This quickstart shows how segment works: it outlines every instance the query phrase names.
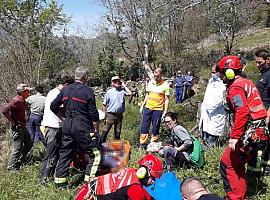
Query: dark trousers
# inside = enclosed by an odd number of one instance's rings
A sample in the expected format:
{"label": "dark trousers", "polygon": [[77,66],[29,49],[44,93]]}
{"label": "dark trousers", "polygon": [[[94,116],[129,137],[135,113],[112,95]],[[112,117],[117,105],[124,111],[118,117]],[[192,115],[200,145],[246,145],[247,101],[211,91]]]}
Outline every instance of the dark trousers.
{"label": "dark trousers", "polygon": [[205,144],[208,148],[211,148],[217,146],[217,141],[218,143],[219,136],[215,136],[208,133],[204,131],[202,131],[202,139]]}
{"label": "dark trousers", "polygon": [[129,101],[129,104],[132,103],[132,100],[135,105],[136,101],[138,101],[139,97],[139,96],[138,92],[132,92],[132,96],[131,94]]}
{"label": "dark trousers", "polygon": [[185,99],[186,99],[190,98],[191,94],[191,91],[192,85],[185,85],[185,90],[186,88],[185,93]]}
{"label": "dark trousers", "polygon": [[123,114],[121,113],[112,113],[108,112],[106,115],[106,125],[105,123],[101,138],[101,142],[104,143],[106,142],[106,139],[109,132],[113,125],[114,127],[114,139],[119,140],[120,140],[121,131],[122,127]]}
{"label": "dark trousers", "polygon": [[264,175],[266,176],[270,176],[270,138],[267,142],[263,157],[263,165]]}
{"label": "dark trousers", "polygon": [[41,165],[40,180],[43,184],[45,182],[47,177],[52,177],[54,174],[55,169],[57,162],[59,158],[59,151],[61,146],[62,134],[62,129],[60,128],[45,127],[45,137],[47,145],[47,150],[46,155],[43,160]]}
{"label": "dark trousers", "polygon": [[159,130],[160,126],[162,113],[164,111],[158,110],[151,110],[147,108],[144,108],[143,113],[141,128],[140,133],[143,134],[148,134],[149,132],[151,122],[152,124],[152,133],[153,135],[157,135],[159,134]]}
{"label": "dark trousers", "polygon": [[183,86],[176,86],[176,103],[181,103],[182,102],[183,90]]}
{"label": "dark trousers", "polygon": [[174,163],[176,163],[181,167],[186,163],[188,163],[189,162],[183,153],[184,152],[177,151],[174,147],[170,146],[164,146],[163,151],[164,151],[164,155],[167,167],[168,166],[173,167],[174,165]]}
{"label": "dark trousers", "polygon": [[25,126],[15,126],[11,128],[11,134],[13,142],[13,148],[11,153],[9,162],[8,167],[10,167],[19,168],[22,162],[24,161],[25,157],[32,147],[33,144],[30,136]]}
{"label": "dark trousers", "polygon": [[46,144],[45,139],[43,135],[40,130],[41,123],[42,119],[42,116],[40,115],[31,113],[29,119],[29,125],[28,129],[33,143],[33,147],[39,141],[41,141],[44,146],[46,147]]}
{"label": "dark trousers", "polygon": [[86,122],[78,117],[76,118],[67,118],[64,122],[62,130],[63,131],[62,144],[60,150],[60,157],[56,167],[55,178],[55,184],[63,184],[67,183],[68,169],[74,153],[77,148],[81,149],[85,154],[84,156],[88,163],[85,170],[85,181],[89,181],[89,178],[95,177],[100,163],[101,158],[99,150],[97,149],[99,136],[91,131],[91,129],[89,121]]}

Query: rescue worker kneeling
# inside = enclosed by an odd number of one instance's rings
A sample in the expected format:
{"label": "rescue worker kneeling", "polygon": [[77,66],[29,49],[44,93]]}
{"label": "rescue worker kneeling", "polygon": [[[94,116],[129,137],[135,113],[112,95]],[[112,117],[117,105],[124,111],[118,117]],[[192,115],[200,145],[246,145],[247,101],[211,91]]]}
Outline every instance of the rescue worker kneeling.
{"label": "rescue worker kneeling", "polygon": [[140,167],[137,169],[129,168],[125,168],[115,173],[111,173],[101,176],[100,176],[86,184],[81,188],[79,190],[77,195],[75,199],[78,200],[95,200],[93,199],[102,200],[149,200],[153,199],[149,194],[143,187],[149,185],[153,184],[156,178],[160,178],[162,174],[163,166],[161,161],[155,156],[151,154],[146,154],[142,159],[138,161]]}

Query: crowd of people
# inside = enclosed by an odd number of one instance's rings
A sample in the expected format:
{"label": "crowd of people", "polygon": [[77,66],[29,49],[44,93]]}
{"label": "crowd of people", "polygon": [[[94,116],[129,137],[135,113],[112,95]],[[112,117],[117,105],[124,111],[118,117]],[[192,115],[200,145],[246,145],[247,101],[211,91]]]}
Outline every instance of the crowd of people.
{"label": "crowd of people", "polygon": [[[154,79],[149,81],[146,88],[146,94],[140,109],[142,116],[139,143],[144,150],[149,143],[160,143],[160,125],[163,120],[171,131],[171,143],[162,146],[159,155],[165,157],[165,166],[156,155],[146,154],[138,161],[139,169],[124,168],[117,172],[99,176],[98,170],[102,162],[102,151],[105,146],[110,129],[114,126],[114,139],[120,141],[123,117],[125,110],[125,96],[133,96],[135,90],[131,91],[118,76],[112,76],[111,81],[112,87],[107,90],[103,102],[103,111],[105,115],[105,121],[101,135],[99,126],[100,116],[96,104],[94,92],[87,84],[89,73],[88,69],[82,66],[78,66],[75,71],[74,79],[66,76],[59,79],[54,89],[50,90],[45,98],[42,86],[37,86],[35,95],[29,96],[32,89],[25,84],[18,84],[17,89],[17,95],[6,105],[1,110],[10,123],[13,146],[7,170],[18,170],[26,161],[27,154],[38,141],[42,142],[46,149],[46,154],[41,164],[40,177],[40,183],[45,184],[53,178],[57,187],[64,188],[68,187],[68,170],[74,154],[78,149],[82,152],[86,164],[84,170],[84,179],[86,183],[77,195],[77,199],[93,199],[94,195],[98,199],[129,199],[134,200],[153,199],[144,187],[154,183],[156,179],[160,178],[164,170],[171,171],[175,168],[192,165],[194,150],[198,151],[197,142],[184,127],[179,124],[177,113],[169,112],[170,94],[170,87],[168,82],[163,79],[162,69],[157,67],[154,71]],[[201,140],[208,149],[217,146],[220,136],[224,135],[227,116],[231,113],[233,119],[229,134],[228,146],[221,157],[219,170],[223,181],[226,198],[231,200],[246,199],[246,192],[247,188],[245,164],[248,163],[248,171],[254,171],[258,169],[257,156],[262,157],[263,162],[260,163],[260,175],[270,175],[269,157],[270,147],[268,127],[270,114],[270,53],[266,50],[258,50],[255,54],[256,62],[261,75],[256,84],[241,75],[244,67],[243,61],[237,56],[230,55],[222,57],[211,69],[211,78],[208,83],[201,108],[201,118],[200,122]],[[200,180],[194,177],[184,179],[179,189],[182,193],[182,199],[208,199],[217,200],[222,199],[209,193]],[[192,78],[190,70],[185,77],[178,70],[176,81],[176,103],[181,103],[184,84],[189,97],[192,84]],[[26,113],[26,107],[30,108],[30,114],[27,131]]]}

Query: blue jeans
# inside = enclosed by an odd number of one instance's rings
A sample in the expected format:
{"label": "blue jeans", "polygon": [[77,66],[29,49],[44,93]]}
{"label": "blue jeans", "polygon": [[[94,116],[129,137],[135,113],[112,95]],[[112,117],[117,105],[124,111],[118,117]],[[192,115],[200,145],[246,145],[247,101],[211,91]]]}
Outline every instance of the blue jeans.
{"label": "blue jeans", "polygon": [[144,107],[142,120],[141,129],[140,133],[143,134],[148,134],[149,132],[150,127],[150,123],[152,123],[152,134],[154,135],[158,135],[159,133],[159,131],[161,120],[162,115],[163,111],[159,110],[151,110],[147,108]]}
{"label": "blue jeans", "polygon": [[42,119],[42,116],[37,114],[32,114],[31,112],[29,119],[29,128],[28,126],[29,132],[33,143],[33,147],[38,141],[41,141],[44,146],[46,147],[46,142],[44,137],[40,130],[41,123]]}
{"label": "blue jeans", "polygon": [[183,86],[176,86],[176,103],[181,103],[182,101],[183,90]]}
{"label": "blue jeans", "polygon": [[205,143],[207,147],[211,148],[216,146],[217,145],[217,141],[219,137],[220,136],[215,136],[208,133],[204,131],[202,133],[202,139]]}

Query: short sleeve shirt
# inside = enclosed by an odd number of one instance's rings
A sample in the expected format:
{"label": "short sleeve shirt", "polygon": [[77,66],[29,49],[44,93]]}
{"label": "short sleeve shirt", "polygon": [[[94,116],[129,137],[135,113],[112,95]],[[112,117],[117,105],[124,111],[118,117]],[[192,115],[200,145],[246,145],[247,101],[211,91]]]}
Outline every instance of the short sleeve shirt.
{"label": "short sleeve shirt", "polygon": [[126,92],[124,88],[118,89],[117,89],[114,87],[113,87],[107,91],[104,98],[103,105],[105,105],[107,109],[107,112],[116,113],[123,113],[125,110],[125,98]]}
{"label": "short sleeve shirt", "polygon": [[170,95],[170,88],[168,84],[168,83],[163,80],[157,84],[155,80],[151,80],[148,85],[146,90],[148,93],[148,98],[145,107],[151,110],[162,110],[164,109],[165,99],[165,95],[168,96]]}
{"label": "short sleeve shirt", "polygon": [[38,93],[35,95],[33,95],[29,97],[25,100],[29,105],[30,108],[30,112],[34,114],[43,115],[45,106],[46,97],[41,94],[42,93]]}

